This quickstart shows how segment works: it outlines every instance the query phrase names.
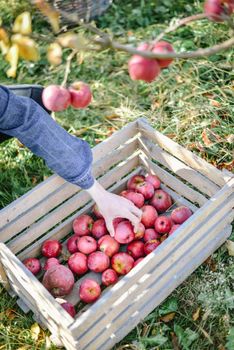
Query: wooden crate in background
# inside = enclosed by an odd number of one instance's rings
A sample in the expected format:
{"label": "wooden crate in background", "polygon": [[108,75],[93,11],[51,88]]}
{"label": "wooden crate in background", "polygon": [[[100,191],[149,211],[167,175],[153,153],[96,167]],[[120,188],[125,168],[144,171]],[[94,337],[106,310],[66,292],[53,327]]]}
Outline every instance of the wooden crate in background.
{"label": "wooden crate in background", "polygon": [[[223,173],[197,156],[155,130],[143,119],[139,119],[129,124],[93,149],[93,173],[103,186],[113,192],[118,193],[126,187],[127,180],[134,174],[150,172],[157,174],[162,181],[162,187],[170,194],[177,205],[185,205],[191,208],[194,213],[184,224],[115,285],[106,289],[98,301],[78,312],[74,320],[54,299],[38,280],[25,267],[21,261],[26,258],[40,256],[40,249],[43,242],[50,238],[62,240],[64,244],[72,232],[72,223],[75,217],[90,210],[93,204],[87,192],[66,182],[55,174],[29,192],[0,211],[0,274],[2,282],[11,294],[16,294],[19,299],[18,303],[26,310],[32,310],[34,316],[59,338],[68,350],[105,350],[110,349],[125,336],[158,305],[228,238],[231,232],[230,224],[233,219],[234,195],[234,177],[229,173]],[[80,282],[85,276],[77,281],[70,295],[65,298],[74,304],[79,302],[78,291]],[[100,283],[100,274],[88,273],[94,278]]]}

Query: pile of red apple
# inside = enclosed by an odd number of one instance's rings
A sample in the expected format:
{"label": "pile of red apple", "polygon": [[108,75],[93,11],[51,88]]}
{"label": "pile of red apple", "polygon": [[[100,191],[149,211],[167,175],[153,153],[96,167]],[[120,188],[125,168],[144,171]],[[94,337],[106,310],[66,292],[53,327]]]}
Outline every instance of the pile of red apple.
{"label": "pile of red apple", "polygon": [[[111,237],[108,232],[104,221],[96,205],[93,208],[93,213],[90,215],[84,214],[77,217],[73,223],[73,229],[74,233],[66,242],[66,246],[69,253],[66,266],[62,265],[58,258],[62,252],[62,244],[57,240],[48,240],[43,243],[41,252],[43,256],[47,258],[44,264],[43,269],[45,272],[42,281],[43,285],[47,288],[54,297],[61,297],[69,294],[74,286],[75,278],[85,275],[89,271],[101,274],[102,286],[109,286],[117,282],[120,276],[125,275],[147,255],[153,251],[185,221],[193,214],[188,207],[182,206],[172,209],[173,202],[171,197],[167,192],[160,188],[161,183],[158,177],[154,175],[135,175],[127,182],[127,189],[121,192],[120,195],[133,202],[136,206],[142,210],[142,218],[136,233],[130,221],[122,218],[118,218],[114,220],[115,235]],[[88,303],[94,302],[101,295],[101,287],[95,280],[87,278],[82,280],[79,290],[79,296],[81,301]],[[29,258],[23,262],[33,274],[39,273],[42,269],[40,260],[35,258]],[[74,306],[66,302],[60,304],[74,317],[75,311]]]}

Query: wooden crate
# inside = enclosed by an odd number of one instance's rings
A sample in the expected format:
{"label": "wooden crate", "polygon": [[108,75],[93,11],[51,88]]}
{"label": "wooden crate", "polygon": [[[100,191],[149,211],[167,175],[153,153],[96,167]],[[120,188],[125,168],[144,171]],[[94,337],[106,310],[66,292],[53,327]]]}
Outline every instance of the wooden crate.
{"label": "wooden crate", "polygon": [[[182,282],[214,251],[227,239],[231,232],[230,224],[233,219],[234,193],[234,177],[229,173],[223,173],[214,167],[149,126],[144,119],[138,119],[117,132],[93,149],[94,162],[93,172],[103,186],[118,194],[126,186],[126,182],[133,174],[150,172],[157,174],[163,182],[162,188],[168,191],[176,203],[189,206],[195,213],[179,229],[116,284],[106,290],[98,301],[80,311],[74,320],[54,299],[38,280],[24,266],[21,262],[24,258],[39,256],[42,242],[49,238],[65,240],[72,232],[72,222],[77,215],[89,211],[93,203],[86,192],[66,182],[55,174],[0,212],[0,238],[0,274],[2,282],[10,293],[15,293],[19,298],[19,303],[26,310],[32,310],[36,319],[50,329],[53,334],[57,335],[67,349],[98,350],[110,349],[135,327],[141,320],[157,306]],[[75,285],[72,292],[66,299],[75,304],[79,303],[78,293],[80,279]],[[99,274],[90,274],[101,283]]]}

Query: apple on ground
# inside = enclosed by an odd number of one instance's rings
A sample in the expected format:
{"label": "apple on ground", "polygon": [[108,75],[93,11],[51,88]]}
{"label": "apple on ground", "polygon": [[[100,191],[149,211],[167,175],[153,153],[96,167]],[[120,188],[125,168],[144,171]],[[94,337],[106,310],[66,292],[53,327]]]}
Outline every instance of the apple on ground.
{"label": "apple on ground", "polygon": [[68,239],[66,244],[68,251],[72,254],[79,251],[78,250],[77,244],[80,238],[79,236],[75,235],[72,236]]}
{"label": "apple on ground", "polygon": [[88,267],[91,271],[98,272],[102,272],[109,268],[110,262],[110,260],[108,256],[104,253],[100,251],[98,251],[91,253],[88,257]]}
{"label": "apple on ground", "polygon": [[144,247],[144,251],[146,255],[150,254],[153,251],[160,245],[160,241],[155,239],[156,240],[151,240],[146,242]]}
{"label": "apple on ground", "polygon": [[171,231],[172,223],[171,218],[166,216],[159,216],[155,221],[154,227],[156,232],[161,233],[159,234],[169,233],[170,229]]}
{"label": "apple on ground", "polygon": [[97,243],[95,239],[93,237],[89,236],[81,236],[79,240],[77,246],[78,246],[78,250],[82,253],[87,255],[92,253],[93,252],[97,250]]}
{"label": "apple on ground", "polygon": [[171,214],[171,217],[174,223],[178,224],[182,224],[184,222],[193,214],[189,207],[183,206],[181,206],[174,209]]}
{"label": "apple on ground", "polygon": [[32,273],[35,275],[41,271],[41,267],[40,260],[36,258],[28,258],[24,260],[23,263],[27,268]]}
{"label": "apple on ground", "polygon": [[42,96],[42,100],[43,104],[48,110],[56,112],[65,110],[71,103],[71,97],[70,93],[66,88],[56,85],[51,85],[43,89]]}
{"label": "apple on ground", "polygon": [[95,280],[89,278],[82,280],[79,290],[79,294],[80,300],[86,303],[91,303],[97,300],[99,297],[101,293],[101,289],[99,285]]}
{"label": "apple on ground", "polygon": [[109,257],[111,257],[118,252],[120,248],[120,244],[112,237],[110,235],[106,235],[102,237],[98,240],[98,246],[99,250],[106,254]]}
{"label": "apple on ground", "polygon": [[42,255],[49,258],[54,257],[58,257],[60,254],[62,250],[62,246],[60,242],[57,240],[48,240],[44,242],[43,241],[42,248]]}
{"label": "apple on ground", "polygon": [[77,273],[75,274],[81,275],[87,272],[88,270],[88,263],[87,256],[84,254],[80,252],[76,252],[69,257],[68,261],[68,265],[72,272]]}
{"label": "apple on ground", "polygon": [[91,216],[87,215],[88,214],[83,214],[76,218],[73,222],[73,228],[75,235],[81,236],[90,235],[93,225],[94,221]]}
{"label": "apple on ground", "polygon": [[127,253],[132,256],[135,260],[141,257],[145,256],[144,249],[144,243],[141,241],[133,241],[127,245]]}
{"label": "apple on ground", "polygon": [[149,174],[145,177],[145,181],[151,183],[153,186],[155,190],[160,188],[161,182],[159,178],[155,175],[151,174]]}
{"label": "apple on ground", "polygon": [[141,208],[142,212],[141,222],[144,224],[145,228],[149,228],[154,226],[155,220],[157,219],[158,215],[158,214],[155,208],[151,205],[145,205]]}
{"label": "apple on ground", "polygon": [[92,231],[93,238],[94,236],[97,240],[98,239],[103,236],[108,234],[107,228],[106,227],[105,220],[101,218],[97,220],[96,220],[93,225],[92,229],[91,233]]}
{"label": "apple on ground", "polygon": [[83,108],[87,107],[90,103],[92,99],[92,94],[90,89],[88,85],[81,81],[76,81],[78,82],[74,82],[69,88],[69,90],[71,97],[71,105],[75,108]]}
{"label": "apple on ground", "polygon": [[106,286],[108,286],[114,284],[118,281],[118,276],[115,270],[111,269],[109,269],[105,270],[102,274],[102,283]]}
{"label": "apple on ground", "polygon": [[134,263],[134,259],[128,254],[124,252],[118,252],[120,253],[116,253],[111,259],[111,263],[112,269],[114,269],[118,274],[123,275],[127,274],[133,267]]}
{"label": "apple on ground", "polygon": [[156,190],[150,202],[151,205],[160,213],[164,212],[172,205],[172,201],[171,197],[168,193],[163,190],[159,189],[160,190]]}

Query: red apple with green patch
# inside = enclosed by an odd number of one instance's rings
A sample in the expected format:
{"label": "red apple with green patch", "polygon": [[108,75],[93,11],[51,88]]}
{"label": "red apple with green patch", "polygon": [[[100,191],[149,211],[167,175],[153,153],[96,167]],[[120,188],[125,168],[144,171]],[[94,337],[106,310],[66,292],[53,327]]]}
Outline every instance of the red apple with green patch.
{"label": "red apple with green patch", "polygon": [[83,214],[76,218],[73,222],[73,228],[75,235],[82,236],[90,235],[94,222],[94,220],[89,215],[85,214]]}
{"label": "red apple with green patch", "polygon": [[79,82],[75,82],[69,87],[69,91],[71,96],[71,105],[75,108],[86,108],[90,103],[92,99],[92,94],[90,89],[88,85],[81,81],[77,81]]}
{"label": "red apple with green patch", "polygon": [[151,200],[150,199],[150,203],[157,211],[157,212],[161,213],[165,212],[168,208],[170,208],[172,204],[172,200],[169,194],[163,190],[159,189],[160,190],[156,190]]}
{"label": "red apple with green patch", "polygon": [[102,274],[102,281],[103,285],[108,286],[114,284],[118,281],[118,276],[115,270],[111,269],[109,269],[105,270]]}
{"label": "red apple with green patch", "polygon": [[160,233],[161,234],[169,233],[169,230],[170,232],[172,226],[172,222],[170,218],[171,217],[163,216],[159,216],[155,221],[154,227],[156,232]]}
{"label": "red apple with green patch", "polygon": [[118,274],[122,275],[126,275],[133,267],[134,263],[134,259],[128,254],[124,252],[120,252],[116,254],[111,258],[111,266]]}
{"label": "red apple with green patch", "polygon": [[73,272],[79,275],[82,275],[88,271],[88,260],[86,255],[80,252],[76,252],[69,257],[68,261],[68,265],[72,272]]}
{"label": "red apple with green patch", "polygon": [[183,206],[181,206],[174,209],[171,214],[171,219],[172,219],[174,223],[178,224],[182,224],[184,222],[193,214],[189,207]]}
{"label": "red apple with green patch", "polygon": [[151,205],[145,205],[141,208],[142,212],[141,222],[144,224],[145,228],[149,228],[154,226],[155,220],[157,219],[158,215],[158,214],[155,208]]}
{"label": "red apple with green patch", "polygon": [[80,300],[86,303],[91,303],[97,300],[99,297],[101,293],[101,289],[99,285],[95,280],[88,278],[84,280],[81,283],[79,290],[79,294]]}
{"label": "red apple with green patch", "polygon": [[112,237],[110,235],[106,235],[102,237],[101,237],[98,242],[98,246],[99,250],[106,254],[109,257],[111,257],[118,252],[120,248],[120,244]]}
{"label": "red apple with green patch", "polygon": [[104,253],[100,251],[98,251],[91,253],[88,257],[88,267],[91,271],[98,272],[102,272],[109,268],[110,262],[110,260],[108,256]]}
{"label": "red apple with green patch", "polygon": [[207,17],[211,20],[217,22],[223,22],[227,16],[231,14],[233,10],[233,5],[231,1],[226,0],[206,0],[204,4],[204,12]]}
{"label": "red apple with green patch", "polygon": [[[134,231],[135,238],[136,239],[138,240],[143,238],[144,236],[145,230],[145,226],[140,222],[138,225],[137,231],[135,233]],[[133,232],[134,230],[134,229],[132,225]]]}

